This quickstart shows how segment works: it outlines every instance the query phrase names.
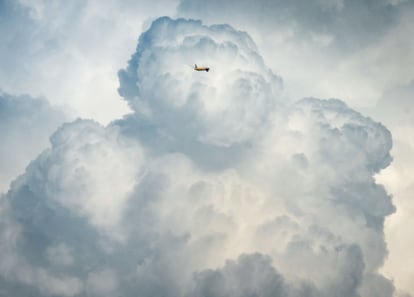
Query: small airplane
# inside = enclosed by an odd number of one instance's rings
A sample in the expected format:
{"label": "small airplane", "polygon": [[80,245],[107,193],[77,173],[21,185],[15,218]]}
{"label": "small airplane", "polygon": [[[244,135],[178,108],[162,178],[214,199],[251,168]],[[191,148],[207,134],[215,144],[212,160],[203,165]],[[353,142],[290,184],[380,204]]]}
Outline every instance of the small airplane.
{"label": "small airplane", "polygon": [[194,70],[199,71],[204,71],[208,72],[210,68],[208,67],[198,67],[197,64],[194,64]]}

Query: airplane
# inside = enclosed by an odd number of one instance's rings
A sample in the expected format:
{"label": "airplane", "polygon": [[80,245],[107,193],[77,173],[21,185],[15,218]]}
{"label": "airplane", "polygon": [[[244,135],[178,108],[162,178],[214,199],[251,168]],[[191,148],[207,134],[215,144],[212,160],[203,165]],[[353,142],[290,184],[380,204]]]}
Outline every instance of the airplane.
{"label": "airplane", "polygon": [[198,67],[197,64],[194,64],[194,70],[199,71],[204,71],[208,72],[210,68],[208,67]]}

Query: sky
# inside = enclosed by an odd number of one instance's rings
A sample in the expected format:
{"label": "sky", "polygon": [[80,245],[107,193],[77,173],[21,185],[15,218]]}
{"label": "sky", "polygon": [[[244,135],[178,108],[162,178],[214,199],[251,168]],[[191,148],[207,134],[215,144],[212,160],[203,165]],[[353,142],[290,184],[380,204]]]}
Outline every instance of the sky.
{"label": "sky", "polygon": [[[217,0],[105,1],[0,0],[0,176],[0,296],[314,296],[403,297],[414,296],[413,216],[414,168],[414,61],[414,1],[410,0],[259,0]],[[195,64],[211,67],[209,72],[195,72],[190,68]]]}

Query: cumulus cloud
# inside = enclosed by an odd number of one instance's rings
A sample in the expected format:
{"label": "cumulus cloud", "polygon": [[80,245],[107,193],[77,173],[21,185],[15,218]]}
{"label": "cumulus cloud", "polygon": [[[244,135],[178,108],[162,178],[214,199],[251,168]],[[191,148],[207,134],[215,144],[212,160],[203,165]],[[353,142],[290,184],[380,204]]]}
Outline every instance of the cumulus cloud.
{"label": "cumulus cloud", "polygon": [[[79,120],[62,126],[51,136],[51,148],[43,152],[12,185],[10,190],[1,200],[0,250],[5,261],[0,264],[0,278],[5,295],[43,295],[74,296],[268,296],[392,296],[394,289],[392,282],[377,273],[387,253],[383,235],[384,219],[394,211],[391,199],[382,186],[376,183],[374,175],[390,164],[391,135],[384,126],[354,111],[341,101],[308,98],[292,104],[281,95],[281,79],[267,67],[249,36],[226,25],[207,26],[198,21],[163,17],[154,21],[149,29],[141,35],[138,46],[126,69],[119,72],[120,85],[119,92],[133,109],[133,113],[105,127],[93,121]],[[204,64],[212,69],[208,73],[194,72],[187,64]]]}
{"label": "cumulus cloud", "polygon": [[[110,269],[100,269],[103,257],[113,249],[113,245],[120,244],[125,238],[118,228],[128,195],[139,177],[141,150],[128,140],[119,135],[116,128],[104,128],[92,121],[79,120],[69,124],[65,124],[51,138],[52,148],[43,152],[27,169],[26,173],[15,181],[7,195],[2,201],[2,227],[9,226],[2,234],[2,257],[9,259],[1,265],[2,282],[17,284],[23,288],[33,286],[40,296],[45,295],[74,296],[85,290],[92,297],[105,291],[112,292],[117,283]],[[6,295],[14,295],[12,290]]]}
{"label": "cumulus cloud", "polygon": [[48,139],[50,134],[61,124],[65,121],[69,119],[69,115],[65,114],[62,109],[50,105],[45,99],[33,98],[29,96],[14,96],[0,92],[0,137],[1,141],[0,152],[0,192],[7,191],[10,182],[19,174],[23,173],[27,164],[49,145]]}
{"label": "cumulus cloud", "polygon": [[292,290],[281,275],[275,270],[271,264],[271,258],[258,254],[242,255],[236,261],[232,260],[226,262],[225,266],[221,269],[213,270],[208,270],[197,273],[194,277],[193,285],[188,296],[261,296],[265,297],[270,296],[299,296],[304,294],[307,296],[319,296],[317,291],[311,284],[305,284],[295,289],[295,293],[291,293]]}
{"label": "cumulus cloud", "polygon": [[[281,80],[266,67],[253,42],[249,36],[226,25],[204,26],[198,21],[179,20],[173,23],[167,18],[162,18],[155,21],[149,30],[141,36],[137,52],[131,59],[127,70],[119,73],[121,86],[119,92],[139,115],[166,132],[180,142],[198,132],[197,141],[216,146],[230,146],[248,141],[265,125],[278,97]],[[188,67],[198,63],[210,66],[211,72],[195,77]]]}
{"label": "cumulus cloud", "polygon": [[409,209],[414,209],[411,202],[412,166],[411,157],[414,153],[411,137],[413,130],[412,104],[414,71],[411,66],[414,62],[414,44],[412,39],[414,24],[414,2],[405,0],[365,1],[342,0],[338,1],[269,1],[265,0],[255,1],[195,1],[181,0],[177,15],[187,17],[196,17],[208,23],[225,22],[247,31],[253,36],[267,64],[284,78],[285,93],[292,98],[311,96],[322,98],[334,97],[343,99],[351,106],[386,124],[395,138],[393,153],[395,163],[381,176],[381,181],[394,196],[398,213],[390,219],[386,231],[391,250],[390,264],[387,272],[395,281],[414,294],[414,288],[411,281],[414,277],[413,270],[401,267],[414,267],[406,239],[411,230],[412,222]]}

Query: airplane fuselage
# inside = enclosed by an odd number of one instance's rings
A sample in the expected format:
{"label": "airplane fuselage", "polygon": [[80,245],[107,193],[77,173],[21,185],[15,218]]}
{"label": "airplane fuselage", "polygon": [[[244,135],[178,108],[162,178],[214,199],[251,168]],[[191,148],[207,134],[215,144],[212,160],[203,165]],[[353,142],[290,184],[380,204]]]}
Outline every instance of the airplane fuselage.
{"label": "airplane fuselage", "polygon": [[198,67],[196,64],[194,67],[194,70],[199,71],[204,71],[208,72],[210,68],[208,67]]}

